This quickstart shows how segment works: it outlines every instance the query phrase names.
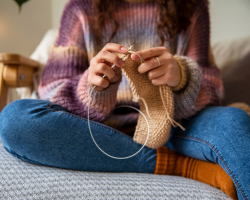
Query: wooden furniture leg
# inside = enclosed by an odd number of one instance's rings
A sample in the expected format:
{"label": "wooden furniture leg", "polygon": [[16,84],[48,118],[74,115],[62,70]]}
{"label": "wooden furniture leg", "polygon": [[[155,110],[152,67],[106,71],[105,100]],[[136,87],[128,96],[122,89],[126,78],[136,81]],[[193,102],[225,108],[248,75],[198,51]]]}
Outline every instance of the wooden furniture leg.
{"label": "wooden furniture leg", "polygon": [[1,111],[4,107],[5,107],[7,99],[7,96],[8,92],[7,87],[3,79],[4,64],[2,63],[0,63],[0,113]]}
{"label": "wooden furniture leg", "polygon": [[27,87],[31,87],[29,88],[33,89],[33,76],[36,70],[40,67],[40,63],[33,60],[29,58],[16,54],[0,53],[0,113],[2,110],[6,105],[7,101],[8,88]]}

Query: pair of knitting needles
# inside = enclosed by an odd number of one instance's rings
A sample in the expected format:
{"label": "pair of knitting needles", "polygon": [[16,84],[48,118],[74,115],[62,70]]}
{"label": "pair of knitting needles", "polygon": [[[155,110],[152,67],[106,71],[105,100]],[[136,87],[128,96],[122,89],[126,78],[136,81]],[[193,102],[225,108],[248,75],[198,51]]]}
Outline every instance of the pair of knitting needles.
{"label": "pair of knitting needles", "polygon": [[[147,138],[143,146],[135,153],[129,156],[123,157],[116,157],[109,154],[102,150],[96,142],[94,138],[90,127],[89,116],[90,102],[92,94],[93,91],[96,86],[94,86],[91,91],[90,93],[90,97],[88,109],[88,125],[91,136],[93,141],[100,151],[104,153],[106,155],[112,158],[117,159],[127,159],[132,157],[139,153],[145,146],[148,140],[149,136],[149,131],[150,131],[149,127],[149,123],[145,115],[138,109],[131,106],[126,105],[122,106],[119,106],[115,108],[124,107],[131,108],[138,111],[138,112],[142,114],[142,115],[145,119],[148,127],[148,131]],[[124,58],[128,53],[134,53],[136,52],[132,51],[133,45],[129,46],[128,50],[124,55],[120,57],[120,59]],[[117,65],[113,64],[112,69]],[[107,76],[105,75],[101,76],[104,78]],[[137,55],[140,57],[140,56],[138,53]]]}
{"label": "pair of knitting needles", "polygon": [[[128,54],[130,50],[133,50],[133,45],[130,45],[127,52],[122,56],[119,58],[122,59]],[[113,69],[116,65],[114,63],[111,68]],[[104,78],[107,76],[105,75],[101,76]]]}
{"label": "pair of knitting needles", "polygon": [[[133,45],[130,45],[127,52],[122,56],[119,58],[122,59],[129,53],[134,53],[140,57],[142,63],[143,62],[145,61],[139,54],[134,51],[133,50]],[[176,126],[176,125],[180,127],[184,132],[185,128],[179,124],[179,123],[172,119],[170,117],[168,113],[167,109],[164,104],[163,104],[165,108],[168,117],[171,122],[171,123],[175,128]],[[148,109],[146,105],[146,102],[144,98],[140,98],[143,102],[145,104],[147,115],[148,113],[148,115],[152,120],[152,118],[149,113]],[[154,57],[158,60],[160,66],[160,62],[158,58],[158,57]],[[116,66],[114,63],[113,66],[111,67],[112,69]],[[101,76],[104,78],[107,76],[105,75]],[[160,89],[160,93],[162,97],[161,91]]]}
{"label": "pair of knitting needles", "polygon": [[[133,45],[130,45],[127,52],[122,56],[119,58],[122,59],[129,53],[135,53],[140,57],[142,62],[145,60],[143,59],[142,59],[140,55],[133,51]],[[113,69],[116,65],[114,63],[111,68]],[[105,75],[101,76],[104,78],[107,76]],[[93,91],[96,87],[96,84],[93,88]]]}
{"label": "pair of knitting needles", "polygon": [[[130,45],[127,52],[122,56],[119,58],[122,59],[129,53],[134,53],[139,56],[137,57],[140,57],[141,61],[142,62],[146,61],[137,53],[133,50],[133,45]],[[116,65],[114,63],[111,68],[113,69]],[[107,76],[105,75],[101,76],[104,78]],[[96,87],[95,85],[94,87]]]}
{"label": "pair of knitting needles", "polygon": [[[124,55],[119,58],[122,59],[133,49],[133,45],[132,45],[130,46],[129,46],[128,50]],[[114,63],[111,68],[113,69],[116,65]],[[105,78],[107,76],[105,74],[101,77]],[[96,87],[96,84],[93,88],[93,91]]]}

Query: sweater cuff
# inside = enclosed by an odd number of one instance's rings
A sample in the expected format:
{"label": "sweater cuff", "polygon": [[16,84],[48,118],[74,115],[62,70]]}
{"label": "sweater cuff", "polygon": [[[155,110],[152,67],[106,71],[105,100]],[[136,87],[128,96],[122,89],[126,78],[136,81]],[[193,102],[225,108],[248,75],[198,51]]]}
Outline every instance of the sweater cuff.
{"label": "sweater cuff", "polygon": [[[109,115],[111,111],[115,108],[116,102],[116,98],[119,85],[121,81],[121,79],[115,83],[111,84],[106,88],[100,91],[93,90],[93,92],[92,89],[88,82],[88,70],[86,70],[80,80],[78,85],[77,92],[78,90],[78,95],[81,101],[88,106],[90,102],[90,108],[95,110],[105,115]],[[91,96],[91,91],[92,91],[92,95]]]}
{"label": "sweater cuff", "polygon": [[184,88],[187,84],[188,81],[187,76],[187,67],[188,67],[185,62],[182,62],[182,59],[178,58],[180,57],[176,55],[174,57],[175,60],[178,64],[180,68],[181,77],[181,81],[180,82],[176,87],[172,87],[172,90],[175,92],[177,92]]}
{"label": "sweater cuff", "polygon": [[178,56],[178,59],[182,66],[186,66],[186,72],[187,80],[188,80],[186,85],[183,89],[178,92],[174,92],[174,102],[175,108],[174,119],[177,120],[182,120],[180,119],[191,117],[196,109],[194,106],[200,89],[201,81],[202,77],[201,70],[197,62],[194,60],[188,57],[184,56]]}

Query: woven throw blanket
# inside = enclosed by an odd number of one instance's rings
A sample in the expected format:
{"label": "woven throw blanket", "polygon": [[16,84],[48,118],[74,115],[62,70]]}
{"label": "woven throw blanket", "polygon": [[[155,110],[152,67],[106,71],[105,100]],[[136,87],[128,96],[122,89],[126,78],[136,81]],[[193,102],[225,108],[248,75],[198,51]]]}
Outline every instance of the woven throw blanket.
{"label": "woven throw blanket", "polygon": [[173,176],[137,173],[116,173],[92,172],[60,169],[32,164],[25,162],[13,156],[5,150],[0,139],[0,199],[6,200],[19,199],[104,199],[150,199],[148,200],[157,199],[161,200],[166,199],[171,199],[175,200],[182,199],[199,200],[204,199],[209,200],[213,199],[220,200],[229,200],[230,198],[220,190],[206,184],[186,178]]}

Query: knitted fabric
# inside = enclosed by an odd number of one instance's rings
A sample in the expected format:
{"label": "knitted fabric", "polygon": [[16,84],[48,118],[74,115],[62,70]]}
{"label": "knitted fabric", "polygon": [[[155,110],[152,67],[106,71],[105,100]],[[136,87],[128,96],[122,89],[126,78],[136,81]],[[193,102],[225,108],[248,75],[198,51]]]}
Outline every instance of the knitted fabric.
{"label": "knitted fabric", "polygon": [[0,199],[6,200],[21,199],[89,199],[93,200],[108,199],[117,199],[121,200],[136,199],[155,199],[159,200],[174,199],[210,199],[231,200],[226,194],[215,188],[203,183],[189,179],[184,178],[177,176],[165,176],[146,173],[142,173],[128,172],[124,173],[110,172],[94,172],[75,170],[68,170],[52,167],[31,164],[15,157],[10,155],[4,148],[2,141],[0,141]]}
{"label": "knitted fabric", "polygon": [[220,189],[233,199],[237,200],[237,192],[234,183],[228,174],[221,168],[219,164],[212,163],[193,158],[177,153],[169,149],[165,145],[157,150],[157,161],[155,170],[154,174],[171,175],[181,176],[184,177],[199,181]]}
{"label": "knitted fabric", "polygon": [[[129,53],[128,56],[124,59],[125,65],[122,69],[122,71],[128,79],[133,95],[133,101],[140,102],[140,110],[146,117],[148,121],[149,125],[149,136],[148,140],[146,144],[149,148],[154,148],[156,149],[164,145],[168,139],[170,135],[171,128],[171,124],[174,112],[174,106],[173,93],[170,87],[166,85],[155,86],[151,82],[147,77],[147,73],[140,74],[138,71],[138,67],[141,63],[140,61],[136,61],[132,59]],[[133,138],[134,141],[141,144],[144,144],[147,138],[148,132],[148,126],[142,114],[140,114],[136,128]]]}
{"label": "knitted fabric", "polygon": [[176,92],[180,91],[182,89],[186,86],[188,80],[187,79],[187,70],[185,64],[184,66],[179,62],[179,58],[178,56],[174,56],[174,58],[178,64],[180,68],[181,80],[179,84],[177,86],[173,87],[172,88],[173,91]]}
{"label": "knitted fabric", "polygon": [[[60,27],[56,41],[51,49],[48,61],[43,72],[38,90],[40,98],[52,101],[64,107],[72,113],[82,117],[87,118],[87,110],[90,99],[89,97],[88,70],[90,64],[90,60],[98,53],[95,49],[94,34],[93,26],[95,23],[91,0],[69,0],[62,15]],[[173,93],[174,101],[174,119],[178,120],[191,117],[207,105],[221,105],[220,100],[223,96],[223,87],[219,70],[215,64],[212,55],[209,51],[209,36],[210,31],[208,6],[206,0],[197,0],[197,4],[193,15],[191,21],[190,27],[185,31],[177,35],[177,49],[176,54],[180,59],[180,63],[187,71],[187,82],[183,88],[178,91]],[[157,4],[154,0],[146,3],[133,3],[117,0],[115,12],[113,17],[119,24],[119,29],[111,42],[120,44],[126,46],[133,43],[135,50],[140,50],[160,46],[160,42],[157,32],[157,27],[155,19],[158,14]],[[90,104],[90,120],[101,122],[108,120],[110,125],[119,130],[133,130],[137,123],[139,116],[138,112],[132,112],[120,113],[121,109],[117,109],[115,113],[112,113],[117,106],[124,105],[129,105],[138,108],[141,106],[139,102],[132,101],[132,91],[129,83],[124,73],[121,81],[111,85],[102,91],[93,91]],[[112,33],[113,27],[107,25],[103,32],[103,40],[107,42]],[[163,45],[168,48],[168,41]]]}

